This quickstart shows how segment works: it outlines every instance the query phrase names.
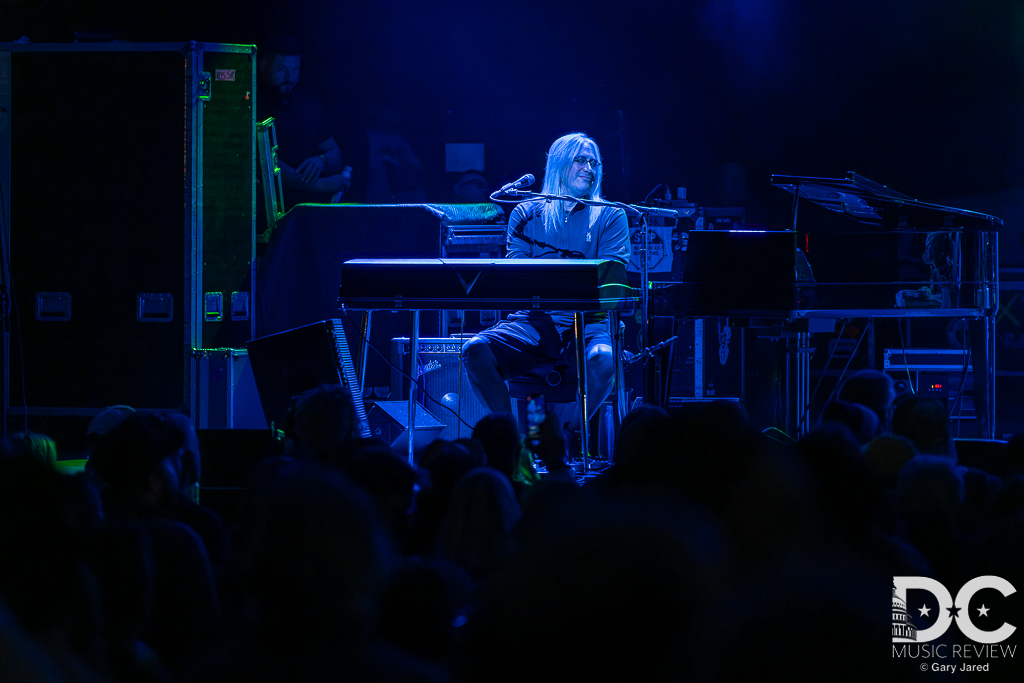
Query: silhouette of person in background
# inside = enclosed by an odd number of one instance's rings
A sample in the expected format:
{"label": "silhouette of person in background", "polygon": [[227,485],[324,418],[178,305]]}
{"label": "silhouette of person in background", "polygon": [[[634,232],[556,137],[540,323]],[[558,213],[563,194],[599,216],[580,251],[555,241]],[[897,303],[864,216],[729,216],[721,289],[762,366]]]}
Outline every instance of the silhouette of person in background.
{"label": "silhouette of person in background", "polygon": [[392,98],[388,98],[369,108],[368,116],[369,120],[364,136],[368,149],[365,195],[366,203],[422,203],[427,201],[421,162],[402,133],[402,112],[400,104]]}
{"label": "silhouette of person in background", "polygon": [[301,58],[299,44],[287,35],[273,35],[260,46],[259,71],[260,85],[257,107],[259,120],[263,121],[270,117],[274,117],[285,202],[288,208],[298,203],[325,203],[338,201],[351,187],[351,167],[342,167],[340,149],[329,131],[323,106],[317,98],[303,89],[296,87],[300,76]]}

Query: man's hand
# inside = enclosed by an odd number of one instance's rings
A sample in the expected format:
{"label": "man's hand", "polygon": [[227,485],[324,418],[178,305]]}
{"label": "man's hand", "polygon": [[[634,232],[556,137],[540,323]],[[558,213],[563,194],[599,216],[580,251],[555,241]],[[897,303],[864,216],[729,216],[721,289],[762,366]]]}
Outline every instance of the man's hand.
{"label": "man's hand", "polygon": [[296,169],[296,172],[304,183],[309,184],[315,183],[320,177],[327,165],[326,160],[320,156],[316,156],[305,159]]}

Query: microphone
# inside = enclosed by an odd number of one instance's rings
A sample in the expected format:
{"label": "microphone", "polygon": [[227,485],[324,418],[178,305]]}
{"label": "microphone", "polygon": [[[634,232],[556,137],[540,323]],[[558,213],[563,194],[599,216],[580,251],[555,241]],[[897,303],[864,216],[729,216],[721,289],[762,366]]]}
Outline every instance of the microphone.
{"label": "microphone", "polygon": [[532,185],[535,181],[535,177],[531,174],[526,174],[517,180],[511,183],[506,184],[500,188],[499,193],[504,193],[511,190],[515,190]]}
{"label": "microphone", "polygon": [[641,211],[647,215],[659,217],[673,217],[678,218],[679,212],[675,210],[657,207],[641,207]]}

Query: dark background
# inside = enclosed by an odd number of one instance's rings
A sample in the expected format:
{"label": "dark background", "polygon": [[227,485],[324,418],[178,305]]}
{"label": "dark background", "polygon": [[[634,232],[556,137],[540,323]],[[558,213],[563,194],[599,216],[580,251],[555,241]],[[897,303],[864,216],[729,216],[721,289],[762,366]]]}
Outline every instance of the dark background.
{"label": "dark background", "polygon": [[[586,131],[600,143],[605,162],[605,194],[612,199],[640,202],[658,183],[687,188],[688,198],[699,206],[746,206],[748,221],[782,229],[790,221],[791,197],[769,184],[771,174],[841,177],[852,170],[918,199],[992,213],[1007,221],[999,240],[1005,283],[1024,272],[1021,225],[1024,215],[1024,4],[1013,0],[853,0],[840,4],[805,0],[725,0],[596,2],[521,0],[515,3],[304,0],[178,0],[0,0],[0,42],[26,36],[35,43],[101,40],[260,43],[269,33],[288,32],[304,46],[301,84],[324,100],[332,131],[356,177],[365,172],[360,139],[373,112],[383,105],[401,111],[400,129],[423,164],[423,179],[430,202],[454,201],[454,175],[444,170],[444,143],[485,143],[485,175],[491,189],[529,172],[542,177],[544,153],[553,139],[569,131]],[[1000,433],[1017,431],[1024,385],[1024,300],[1018,287],[1002,290],[996,358],[1000,364]],[[800,213],[801,230],[825,229],[843,219],[807,203]],[[945,346],[944,329],[915,331],[914,345]],[[879,348],[898,342],[879,338]]]}
{"label": "dark background", "polygon": [[[1014,223],[1024,185],[1024,39],[1024,8],[1010,0],[864,0],[834,4],[803,0],[695,0],[691,2],[570,2],[523,0],[514,3],[303,0],[287,2],[216,0],[170,2],[95,0],[10,0],[0,5],[0,41],[27,36],[34,42],[68,42],[86,36],[142,41],[193,40],[258,44],[267,33],[285,31],[304,44],[302,84],[319,94],[327,106],[335,136],[347,151],[364,126],[367,109],[382,102],[396,103],[402,110],[402,131],[422,161],[430,199],[451,200],[451,177],[444,173],[444,142],[486,142],[486,177],[492,187],[530,171],[541,177],[544,150],[556,136],[577,129],[596,137],[606,158],[606,195],[638,202],[658,183],[687,188],[690,200],[713,207],[745,194],[750,220],[782,225],[789,211],[788,197],[768,185],[771,173],[840,176],[851,169],[919,199],[987,210],[1009,219],[1002,246],[1007,259],[1021,249]],[[620,111],[625,115],[628,174],[623,169]]]}

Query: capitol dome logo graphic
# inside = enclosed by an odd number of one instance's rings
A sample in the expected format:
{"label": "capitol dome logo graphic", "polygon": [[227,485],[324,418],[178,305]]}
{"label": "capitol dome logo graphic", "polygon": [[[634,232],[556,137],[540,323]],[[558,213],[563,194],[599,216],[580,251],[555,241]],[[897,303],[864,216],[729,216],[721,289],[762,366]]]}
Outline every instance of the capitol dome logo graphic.
{"label": "capitol dome logo graphic", "polygon": [[[987,575],[974,578],[964,584],[954,598],[942,583],[928,577],[914,576],[893,576],[892,638],[894,643],[928,643],[941,637],[955,621],[961,634],[976,643],[989,644],[1001,643],[1010,637],[1017,629],[1015,625],[1005,622],[1000,623],[998,605],[1002,601],[992,592],[985,593],[972,605],[972,599],[982,591],[994,591],[1005,598],[1017,592],[1011,583],[997,576]],[[931,594],[938,606],[920,606],[921,615],[935,620],[925,628],[917,628],[910,616],[911,609],[918,610],[917,603],[911,604],[907,594],[911,591],[924,591]],[[934,616],[928,613],[934,609]],[[993,607],[998,610],[991,614]]]}
{"label": "capitol dome logo graphic", "polygon": [[917,629],[913,623],[907,610],[905,601],[896,594],[897,589],[894,581],[892,595],[892,637],[917,641]]}

